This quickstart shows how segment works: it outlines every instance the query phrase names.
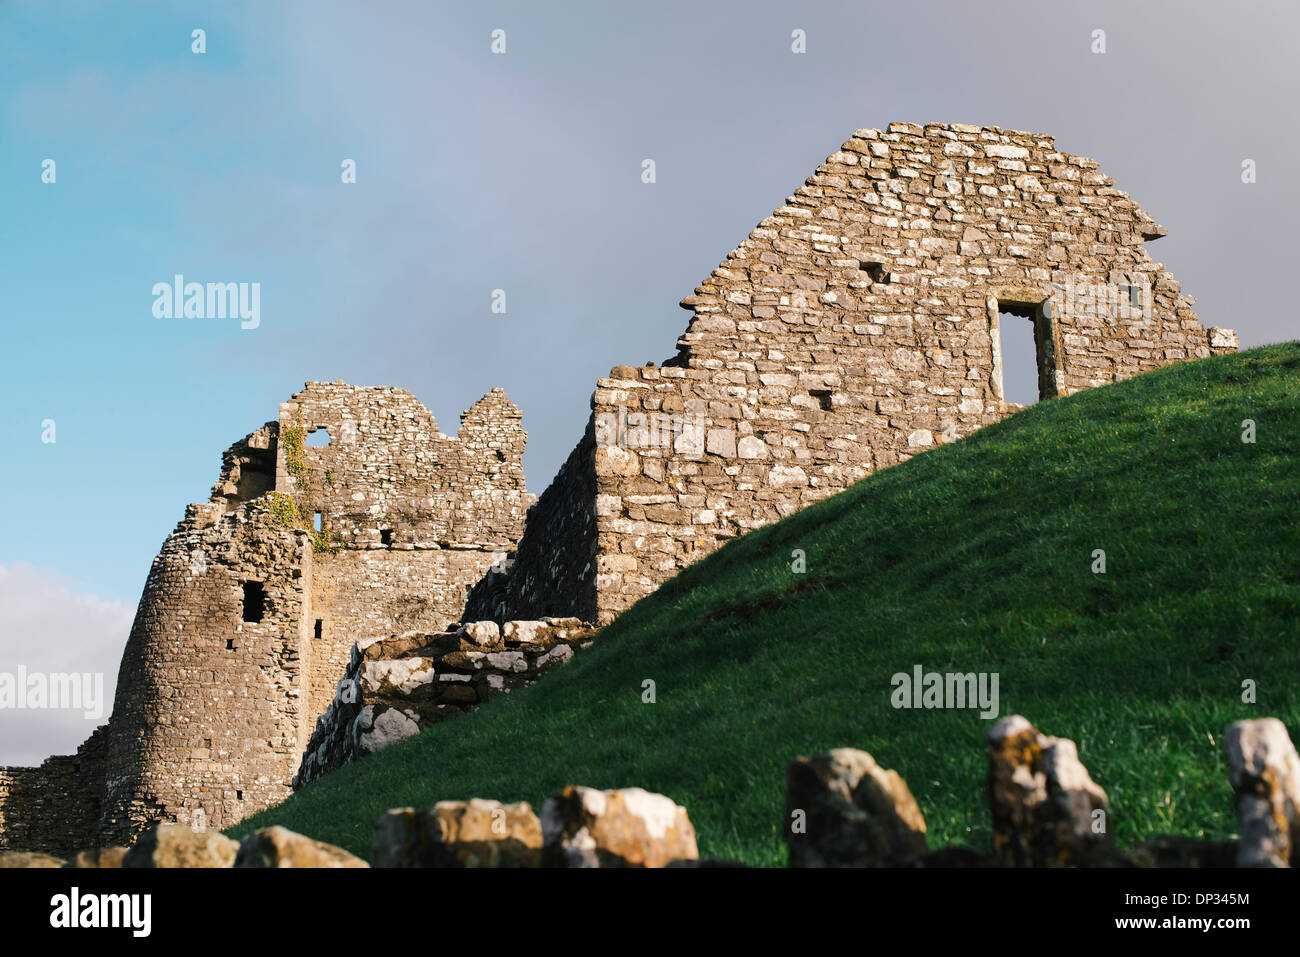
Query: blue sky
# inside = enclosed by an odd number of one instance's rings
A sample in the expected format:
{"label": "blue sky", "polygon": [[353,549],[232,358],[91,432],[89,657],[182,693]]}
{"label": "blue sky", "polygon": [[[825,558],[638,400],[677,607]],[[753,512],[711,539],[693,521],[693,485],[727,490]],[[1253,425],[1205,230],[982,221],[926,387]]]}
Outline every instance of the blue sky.
{"label": "blue sky", "polygon": [[[650,3],[46,3],[0,0],[0,437],[0,568],[24,566],[57,595],[92,596],[114,608],[134,606],[155,551],[192,501],[206,500],[226,446],[277,415],[277,405],[311,378],[408,387],[454,432],[460,412],[497,384],[524,410],[529,488],[541,492],[581,433],[594,383],[613,366],[666,359],[688,318],[675,304],[855,129],[897,121],[978,123],[1054,133],[1061,149],[1092,157],[1171,233],[1150,249],[1197,299],[1203,323],[1238,328],[1244,347],[1297,334],[1279,291],[1292,272],[1296,232],[1295,5],[1164,3]],[[193,280],[261,283],[261,326],[243,331],[234,320],[155,319],[150,288],[178,272]],[[1240,183],[1240,161],[1257,160],[1258,183]],[[507,54],[490,53],[492,29],[506,29]],[[490,312],[492,289],[507,291],[507,315]],[[1089,52],[1094,28],[1107,30],[1107,54]],[[657,161],[657,183],[640,182],[642,159]],[[356,160],[358,183],[340,182],[340,163]],[[806,30],[807,54],[790,52],[794,28]],[[191,53],[192,29],[206,30],[206,53]],[[40,182],[45,158],[57,161],[57,183]],[[0,625],[18,643],[13,616],[0,606]],[[56,443],[41,442],[44,419],[56,421]],[[94,640],[120,650],[125,631]]]}

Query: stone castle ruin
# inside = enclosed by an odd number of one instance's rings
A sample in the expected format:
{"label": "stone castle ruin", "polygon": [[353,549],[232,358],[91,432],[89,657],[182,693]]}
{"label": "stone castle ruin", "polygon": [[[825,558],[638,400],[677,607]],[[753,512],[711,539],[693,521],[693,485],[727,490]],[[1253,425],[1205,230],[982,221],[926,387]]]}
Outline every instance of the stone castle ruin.
{"label": "stone castle ruin", "polygon": [[[496,388],[464,413],[457,436],[443,434],[429,411],[405,390],[309,382],[271,421],[228,449],[209,502],[191,506],[153,563],[122,662],[112,718],[72,756],[51,758],[38,768],[0,768],[0,847],[70,853],[85,845],[127,842],[156,819],[222,829],[287,797],[313,735],[331,737],[324,716],[338,714],[339,681],[362,665],[374,640],[405,635],[396,646],[437,648],[438,661],[460,662],[478,639],[510,669],[540,671],[515,652],[537,628],[549,628],[546,649],[584,637],[727,540],[783,517],[925,449],[956,440],[1019,409],[1003,395],[1004,328],[1015,322],[1032,331],[1040,398],[1061,396],[1177,362],[1236,350],[1234,331],[1203,327],[1174,277],[1149,258],[1144,244],[1166,233],[1089,159],[1060,152],[1048,135],[973,126],[892,124],[886,131],[859,130],[681,302],[693,314],[674,356],[659,366],[617,367],[597,385],[586,432],[540,499],[526,493],[521,462],[525,438],[519,410]],[[504,677],[471,694],[467,677],[451,702],[470,708]]]}

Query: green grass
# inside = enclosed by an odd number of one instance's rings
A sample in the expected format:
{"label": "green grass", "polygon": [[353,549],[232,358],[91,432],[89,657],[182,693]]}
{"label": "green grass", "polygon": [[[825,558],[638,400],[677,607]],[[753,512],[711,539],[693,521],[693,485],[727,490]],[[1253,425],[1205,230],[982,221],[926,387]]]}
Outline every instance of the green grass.
{"label": "green grass", "polygon": [[[1022,713],[1044,732],[1075,739],[1084,763],[1110,796],[1112,829],[1123,847],[1162,832],[1227,839],[1236,828],[1220,732],[1235,719],[1275,716],[1300,729],[1300,345],[1289,343],[1182,365],[1030,408],[961,442],[931,450],[791,517],[732,542],[630,609],[588,649],[535,685],[341,770],[227,832],[236,836],[274,822],[368,857],[373,821],[390,807],[478,796],[539,804],[565,784],[646,787],[688,807],[703,854],[767,865],[783,864],[784,774],[792,757],[844,746],[863,748],[905,777],[927,818],[932,846],[954,843],[988,849],[984,737],[991,724],[972,710],[894,710],[889,678],[920,663],[926,670],[999,673],[1001,714]],[[807,552],[806,574],[790,571],[794,548]],[[655,680],[658,703],[642,704],[642,681]],[[1241,422],[1257,422],[1257,443],[1243,444]],[[1257,683],[1257,704],[1241,701],[1246,678]],[[1098,547],[1107,553],[1104,576],[1090,570]]]}

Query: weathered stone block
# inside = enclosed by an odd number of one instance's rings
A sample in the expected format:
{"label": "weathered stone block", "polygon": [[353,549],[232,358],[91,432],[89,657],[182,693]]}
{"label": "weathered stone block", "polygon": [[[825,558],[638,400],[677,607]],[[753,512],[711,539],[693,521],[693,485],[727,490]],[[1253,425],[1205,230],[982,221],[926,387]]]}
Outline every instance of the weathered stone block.
{"label": "weathered stone block", "polygon": [[819,756],[797,758],[789,767],[787,783],[786,834],[790,867],[882,867],[903,865],[927,850],[926,823],[903,778],[894,771],[881,768],[869,753],[844,747]]}
{"label": "weathered stone block", "polygon": [[238,843],[215,831],[196,831],[189,827],[177,824],[161,823],[144,832],[124,856],[122,866],[127,868],[232,868],[238,849]]}
{"label": "weathered stone block", "polygon": [[234,868],[369,868],[367,862],[340,848],[301,835],[279,826],[258,830],[246,836],[240,843],[234,863]]}
{"label": "weathered stone block", "polygon": [[540,823],[527,802],[505,805],[499,802],[475,798],[467,802],[446,801],[416,810],[408,807],[391,810],[377,820],[374,833],[372,859],[374,867],[540,867],[543,843]]}
{"label": "weathered stone block", "polygon": [[1014,714],[997,722],[988,734],[990,761],[988,785],[993,824],[993,852],[1002,865],[1043,867],[1083,865],[1110,855],[1113,847],[1108,820],[1108,798],[1080,762],[1073,741],[1041,735],[1024,717]]}
{"label": "weathered stone block", "polygon": [[675,804],[667,797],[637,788],[607,791],[571,786],[564,789],[545,803],[541,816],[544,864],[559,867],[663,867],[676,860],[693,860],[698,858],[695,833],[685,809]]}
{"label": "weathered stone block", "polygon": [[1229,762],[1230,778],[1236,797],[1240,836],[1237,847],[1237,864],[1243,867],[1279,867],[1300,866],[1300,757],[1282,722],[1274,718],[1234,722],[1225,733],[1225,746]]}

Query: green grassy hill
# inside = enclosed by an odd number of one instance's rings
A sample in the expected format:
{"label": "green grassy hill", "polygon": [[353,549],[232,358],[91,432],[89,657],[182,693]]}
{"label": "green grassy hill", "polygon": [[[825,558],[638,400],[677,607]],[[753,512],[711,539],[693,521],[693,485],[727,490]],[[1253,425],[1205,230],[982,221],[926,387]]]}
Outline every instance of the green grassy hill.
{"label": "green grassy hill", "polygon": [[[952,842],[988,849],[984,737],[991,723],[972,710],[894,710],[890,676],[913,670],[999,673],[1000,714],[1022,713],[1046,733],[1073,738],[1093,776],[1110,793],[1115,839],[1125,846],[1161,832],[1226,839],[1236,830],[1220,732],[1233,720],[1276,715],[1300,738],[1300,342],[1165,369],[1029,409],[958,443],[934,449],[790,518],[730,543],[630,609],[587,650],[537,684],[337,772],[227,833],[278,823],[368,857],[373,822],[386,808],[477,796],[539,804],[563,785],[639,786],[666,794],[689,809],[703,854],[767,865],[783,863],[784,768],[793,756],[844,746],[863,748],[906,778],[928,821],[932,847]],[[806,552],[806,574],[791,572],[792,550]],[[657,704],[641,703],[645,678],[656,683]],[[1242,442],[1244,418],[1258,424],[1255,444]],[[1257,684],[1257,704],[1241,701],[1246,678]],[[1106,574],[1092,573],[1094,549],[1105,550]]]}

